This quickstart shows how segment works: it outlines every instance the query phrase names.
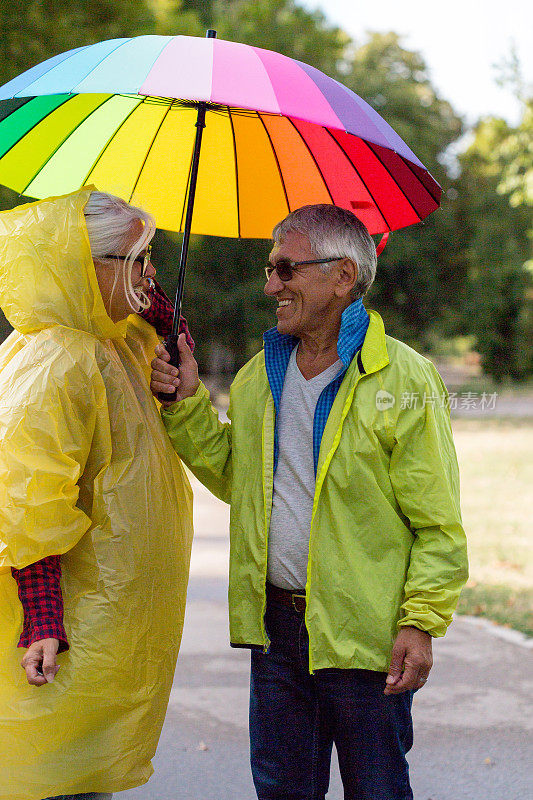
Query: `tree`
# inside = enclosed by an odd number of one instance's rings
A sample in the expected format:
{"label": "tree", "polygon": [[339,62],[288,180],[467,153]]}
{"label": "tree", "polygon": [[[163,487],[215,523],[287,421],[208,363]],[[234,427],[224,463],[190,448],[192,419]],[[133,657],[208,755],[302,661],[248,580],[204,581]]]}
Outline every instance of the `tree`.
{"label": "tree", "polygon": [[[465,288],[463,319],[470,332],[475,334],[484,369],[499,382],[507,378],[521,380],[533,372],[533,325],[531,301],[531,276],[527,261],[530,256],[530,201],[527,196],[527,181],[521,167],[524,153],[517,151],[513,158],[510,143],[516,142],[517,132],[502,119],[488,118],[479,122],[475,129],[473,142],[460,159],[463,170],[459,185],[462,210],[462,224],[467,237],[462,259],[468,274],[468,281]],[[518,127],[523,128],[529,116],[526,108],[524,121]],[[509,180],[510,175],[521,180]]]}
{"label": "tree", "polygon": [[[207,236],[191,238],[184,303],[184,312],[197,345],[195,354],[203,371],[209,368],[212,350],[216,346],[222,346],[231,354],[229,368],[238,369],[262,347],[262,332],[273,325],[273,305],[264,295],[262,290],[265,282],[263,269],[271,246],[269,242],[261,240],[251,240],[241,241]],[[154,245],[154,264],[177,264],[176,254],[180,239],[177,235],[158,232]],[[162,270],[158,268],[158,278],[169,294],[175,292],[176,282],[176,267]]]}
{"label": "tree", "polygon": [[153,33],[160,35],[183,35],[200,36],[204,34],[206,25],[205,20],[211,13],[211,2],[203,3],[185,0],[147,0],[147,4],[153,14],[155,23]]}
{"label": "tree", "polygon": [[524,206],[533,207],[533,97],[524,101],[523,117],[519,125],[514,129],[508,131],[498,146],[494,155],[496,160],[501,164],[501,178],[497,188],[500,193],[507,196],[511,206],[515,207]]}
{"label": "tree", "polygon": [[344,83],[374,107],[404,140],[439,182],[448,184],[449,180],[442,158],[443,151],[462,134],[462,123],[449,102],[441,98],[431,83],[427,66],[420,53],[404,49],[398,33],[372,33],[367,42],[353,50],[352,55],[345,68]]}

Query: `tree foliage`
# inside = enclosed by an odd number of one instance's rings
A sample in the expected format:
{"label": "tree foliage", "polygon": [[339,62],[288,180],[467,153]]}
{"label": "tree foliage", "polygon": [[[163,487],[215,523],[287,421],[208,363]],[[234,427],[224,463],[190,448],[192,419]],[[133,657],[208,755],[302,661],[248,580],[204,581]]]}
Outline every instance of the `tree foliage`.
{"label": "tree foliage", "polygon": [[[463,321],[471,333],[475,334],[484,369],[500,381],[507,378],[521,380],[533,372],[533,325],[531,299],[531,274],[528,268],[530,253],[531,223],[530,204],[524,191],[518,195],[515,183],[509,184],[508,173],[523,174],[509,154],[509,142],[515,141],[516,131],[502,119],[488,118],[480,121],[475,129],[472,143],[461,157],[462,173],[459,185],[463,239],[461,258],[467,274],[463,299]],[[520,165],[523,155],[521,151],[515,154]]]}

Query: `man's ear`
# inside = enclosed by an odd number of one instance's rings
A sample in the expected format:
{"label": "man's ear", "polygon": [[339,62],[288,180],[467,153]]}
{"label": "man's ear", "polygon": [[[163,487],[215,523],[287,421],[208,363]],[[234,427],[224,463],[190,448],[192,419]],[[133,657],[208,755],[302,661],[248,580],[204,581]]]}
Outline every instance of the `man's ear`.
{"label": "man's ear", "polygon": [[344,258],[340,263],[338,269],[338,278],[335,290],[336,296],[342,297],[346,297],[356,284],[358,276],[358,269],[356,264],[351,258]]}

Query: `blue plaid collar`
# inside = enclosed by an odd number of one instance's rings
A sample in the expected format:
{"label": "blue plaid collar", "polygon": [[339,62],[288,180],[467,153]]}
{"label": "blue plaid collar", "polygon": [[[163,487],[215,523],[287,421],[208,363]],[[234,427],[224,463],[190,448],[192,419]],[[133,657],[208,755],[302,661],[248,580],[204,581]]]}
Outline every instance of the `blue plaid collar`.
{"label": "blue plaid collar", "polygon": [[369,316],[363,304],[362,299],[358,299],[348,306],[343,313],[341,319],[341,326],[337,345],[337,349],[339,357],[343,363],[345,369],[348,368],[355,354],[361,347],[367,331],[369,323]]}

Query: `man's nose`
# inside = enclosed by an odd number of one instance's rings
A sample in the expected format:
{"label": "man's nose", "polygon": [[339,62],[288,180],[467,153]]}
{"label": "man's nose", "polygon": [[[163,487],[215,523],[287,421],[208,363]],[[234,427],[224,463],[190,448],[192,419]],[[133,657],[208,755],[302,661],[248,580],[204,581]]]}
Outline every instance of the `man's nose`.
{"label": "man's nose", "polygon": [[146,268],[145,277],[153,278],[156,274],[156,270],[151,261],[149,261]]}
{"label": "man's nose", "polygon": [[273,270],[265,285],[264,289],[264,293],[268,296],[273,296],[283,289],[284,285],[278,275],[277,270]]}

